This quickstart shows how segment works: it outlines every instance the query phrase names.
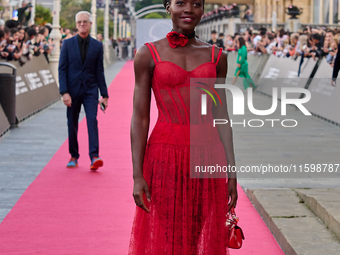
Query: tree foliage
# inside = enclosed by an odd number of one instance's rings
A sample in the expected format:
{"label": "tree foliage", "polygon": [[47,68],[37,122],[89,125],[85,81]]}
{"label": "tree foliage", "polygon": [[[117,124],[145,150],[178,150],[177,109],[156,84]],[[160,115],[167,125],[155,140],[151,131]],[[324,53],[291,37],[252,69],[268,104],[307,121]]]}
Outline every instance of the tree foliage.
{"label": "tree foliage", "polygon": [[91,12],[91,0],[61,0],[61,9],[60,16],[65,22],[65,26],[71,29],[75,28],[76,27],[75,18],[76,13],[80,11],[87,11]]}
{"label": "tree foliage", "polygon": [[163,0],[142,0],[144,1],[140,1],[136,3],[135,7],[135,11],[137,11],[142,8],[155,4],[162,4],[163,2]]}
{"label": "tree foliage", "polygon": [[[51,23],[51,25],[53,21],[52,16],[50,9],[45,7],[41,5],[37,5],[36,7],[35,14],[35,24],[41,25],[45,25],[47,23]],[[65,27],[67,24],[67,22],[61,16],[60,21],[60,25],[61,27]]]}
{"label": "tree foliage", "polygon": [[[135,11],[137,11],[142,8],[155,4],[163,4],[163,0],[142,0],[144,1],[137,2],[135,7]],[[164,13],[152,13],[148,14],[141,18],[147,18],[145,19],[152,18],[170,18],[170,16],[168,14]],[[156,14],[158,15],[155,15]]]}
{"label": "tree foliage", "polygon": [[35,11],[35,24],[41,25],[45,25],[47,23],[52,23],[52,16],[49,8],[44,7],[41,5],[37,5]]}
{"label": "tree foliage", "polygon": [[145,14],[144,19],[161,19],[164,17],[159,13],[150,13],[146,15]]}
{"label": "tree foliage", "polygon": [[[97,9],[97,34],[102,34],[103,38],[104,36],[104,11],[101,9]],[[110,37],[113,33],[113,24],[109,19],[109,35]]]}

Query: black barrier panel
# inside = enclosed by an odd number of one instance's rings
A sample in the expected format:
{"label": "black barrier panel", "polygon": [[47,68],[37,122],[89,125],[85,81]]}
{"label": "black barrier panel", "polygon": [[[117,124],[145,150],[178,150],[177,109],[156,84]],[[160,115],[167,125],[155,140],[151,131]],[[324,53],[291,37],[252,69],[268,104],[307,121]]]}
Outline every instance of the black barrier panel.
{"label": "black barrier panel", "polygon": [[306,104],[306,108],[311,112],[322,117],[340,124],[340,111],[339,113],[340,105],[340,78],[336,80],[336,85],[335,87],[331,85],[333,68],[323,59],[308,89],[311,93],[311,100]]}
{"label": "black barrier panel", "polygon": [[[255,83],[256,84],[258,83],[258,79],[259,79],[263,71],[265,66],[271,55],[267,54],[262,54],[264,55],[258,56],[254,55],[253,58],[255,58],[255,64],[254,69],[252,68],[254,67],[250,67],[253,71],[250,72],[250,75]],[[249,69],[249,67],[247,68]]]}
{"label": "black barrier panel", "polygon": [[0,65],[1,69],[7,68],[7,69],[11,70],[11,73],[4,73],[0,70],[0,103],[5,114],[12,128],[13,127],[17,127],[16,110],[16,96],[15,92],[16,88],[16,68],[13,64],[6,62],[2,62]]}
{"label": "black barrier panel", "polygon": [[0,105],[0,136],[7,130],[9,129],[10,125],[6,116],[3,111],[2,107]]}
{"label": "black barrier panel", "polygon": [[44,56],[42,55],[38,57],[33,57],[31,61],[27,62],[24,66],[20,67],[18,62],[13,62],[17,67],[16,90],[16,111],[17,119],[20,121],[26,117],[42,109],[55,101],[60,100],[60,96],[58,87],[54,78],[51,72],[48,64]]}
{"label": "black barrier panel", "polygon": [[[298,73],[300,62],[300,56],[295,60],[292,58],[281,58],[271,55],[264,68],[261,75],[257,85],[258,85],[257,91],[261,92],[268,95],[272,95],[272,87],[274,86],[279,88],[286,87],[291,87],[304,88],[308,80],[311,75],[316,63],[312,58],[305,58],[301,67],[301,72],[298,78]],[[293,98],[299,98],[301,95],[295,94]],[[280,93],[279,96],[280,99]]]}

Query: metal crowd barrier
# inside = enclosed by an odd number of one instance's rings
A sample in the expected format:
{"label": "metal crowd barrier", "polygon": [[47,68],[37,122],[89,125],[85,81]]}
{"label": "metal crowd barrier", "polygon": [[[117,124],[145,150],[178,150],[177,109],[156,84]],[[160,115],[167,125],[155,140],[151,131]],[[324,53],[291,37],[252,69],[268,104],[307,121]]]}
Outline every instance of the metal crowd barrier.
{"label": "metal crowd barrier", "polygon": [[[17,123],[29,116],[39,111],[60,99],[59,90],[45,57],[42,55],[38,57],[34,57],[24,65],[22,67],[17,61],[9,62],[11,63],[3,62],[0,63],[0,73],[6,73],[0,75],[0,99],[2,108],[0,111],[0,135],[4,133],[8,128],[6,122],[3,116],[7,115],[7,120],[11,127],[15,127]],[[8,74],[4,67],[4,66],[13,68],[13,74]]]}
{"label": "metal crowd barrier", "polygon": [[339,111],[340,107],[340,77],[336,81],[336,85],[335,87],[331,85],[333,68],[326,62],[326,59],[322,59],[320,64],[308,88],[311,93],[311,100],[305,104],[306,108],[312,113],[316,116],[320,118],[328,121],[333,124],[340,125],[340,115]]}
{"label": "metal crowd barrier", "polygon": [[[262,72],[264,67],[268,61],[269,55],[265,54],[260,56],[256,55],[249,55],[247,56],[248,66],[248,72],[251,77],[255,83],[256,83],[260,76]],[[232,82],[231,81],[234,76],[236,69],[237,52],[229,52],[228,55],[228,70],[227,75],[228,81]],[[242,85],[242,79],[238,79],[236,85]]]}
{"label": "metal crowd barrier", "polygon": [[[278,88],[278,99],[281,99],[280,89],[286,87],[308,89],[311,94],[311,99],[303,105],[313,114],[320,118],[328,121],[336,125],[340,125],[340,116],[339,112],[340,106],[340,78],[337,79],[335,87],[331,85],[333,68],[323,58],[320,63],[310,58],[304,58],[302,64],[300,65],[301,57],[295,58],[286,58],[265,54],[260,56],[254,55],[248,55],[248,68],[249,74],[255,83],[257,87],[256,91],[272,97],[274,87]],[[237,52],[228,52],[228,65],[227,82],[231,82],[236,69],[236,64]],[[288,98],[294,99],[303,98],[305,93],[291,93]],[[239,78],[235,85],[243,88],[242,79]],[[299,65],[300,66],[300,74],[299,71]]]}
{"label": "metal crowd barrier", "polygon": [[[300,73],[299,77],[298,74],[301,57],[295,59],[291,58],[281,58],[271,55],[266,63],[256,84],[258,86],[257,91],[267,95],[272,96],[273,87],[281,88],[286,87],[308,89],[311,94],[311,98],[308,102],[304,103],[305,108],[314,115],[324,120],[326,120],[336,125],[340,125],[340,116],[339,112],[340,106],[340,77],[337,81],[337,85],[335,87],[331,85],[333,68],[326,61],[326,59],[322,59],[320,64],[311,58],[304,58],[303,62],[300,68]],[[296,99],[305,97],[305,93],[291,93],[288,98]],[[278,93],[278,100],[280,97],[281,93]]]}

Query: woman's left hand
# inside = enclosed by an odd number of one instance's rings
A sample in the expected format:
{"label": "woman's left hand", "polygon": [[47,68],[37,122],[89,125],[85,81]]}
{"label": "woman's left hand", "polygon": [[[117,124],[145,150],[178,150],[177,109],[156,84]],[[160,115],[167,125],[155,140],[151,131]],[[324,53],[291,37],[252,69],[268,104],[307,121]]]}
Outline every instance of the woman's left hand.
{"label": "woman's left hand", "polygon": [[228,179],[228,195],[229,197],[227,198],[229,202],[229,198],[230,196],[230,201],[228,205],[228,212],[232,209],[230,208],[235,208],[237,203],[238,196],[237,189],[237,183],[236,178],[230,178],[232,179]]}
{"label": "woman's left hand", "polygon": [[240,68],[241,66],[241,64],[237,64],[237,67]]}

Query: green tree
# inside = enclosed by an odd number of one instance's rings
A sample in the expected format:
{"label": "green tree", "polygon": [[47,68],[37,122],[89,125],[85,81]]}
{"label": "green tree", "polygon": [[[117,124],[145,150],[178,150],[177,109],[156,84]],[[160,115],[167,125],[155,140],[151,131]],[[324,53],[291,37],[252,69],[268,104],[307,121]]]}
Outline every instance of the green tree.
{"label": "green tree", "polygon": [[145,14],[144,19],[161,19],[164,17],[159,13],[150,13],[146,15]]}
{"label": "green tree", "polygon": [[[96,18],[97,24],[97,34],[102,34],[104,38],[104,13],[103,9],[97,9],[97,20]],[[109,36],[112,36],[113,34],[113,21],[109,20]]]}
{"label": "green tree", "polygon": [[60,25],[63,29],[64,28],[68,27],[68,24],[66,20],[62,18],[60,18]]}
{"label": "green tree", "polygon": [[[41,25],[45,25],[47,23],[51,23],[53,22],[52,17],[52,15],[49,8],[46,8],[41,5],[37,5],[36,7],[35,20],[35,24]],[[67,27],[67,25],[68,25],[66,20],[62,18],[60,18],[60,26],[63,27]]]}
{"label": "green tree", "polygon": [[35,14],[35,24],[41,25],[45,25],[47,23],[52,23],[52,16],[49,8],[46,8],[41,5],[37,5],[36,7]]}
{"label": "green tree", "polygon": [[[140,10],[140,9],[151,5],[158,4],[163,4],[163,0],[142,0],[144,1],[137,2],[135,8],[136,11]],[[155,13],[150,13],[152,14],[148,14],[140,18],[147,18],[145,19],[152,18],[170,18],[170,15],[166,13],[157,13],[159,15],[154,15]],[[150,15],[152,16],[149,16]]]}
{"label": "green tree", "polygon": [[82,10],[82,9],[81,5],[83,1],[79,0],[61,0],[61,8],[60,17],[65,20],[68,28],[72,29],[76,27],[75,21],[75,17],[76,13]]}
{"label": "green tree", "polygon": [[[97,34],[102,34],[104,38],[104,17],[98,17],[97,20]],[[113,21],[110,21],[109,19],[109,36],[110,38],[113,34]]]}
{"label": "green tree", "polygon": [[92,4],[91,0],[83,0],[83,1],[80,6],[81,6],[81,9],[85,11],[91,12],[91,4]]}
{"label": "green tree", "polygon": [[137,2],[135,6],[135,10],[137,11],[142,8],[155,4],[162,4],[163,2],[163,0],[142,0],[144,1]]}
{"label": "green tree", "polygon": [[[60,18],[64,20],[65,28],[66,26],[71,29],[72,29],[76,27],[75,18],[76,13],[80,11],[86,11],[91,12],[91,0],[61,0],[61,7]],[[99,9],[97,12],[97,18],[98,16]]]}

